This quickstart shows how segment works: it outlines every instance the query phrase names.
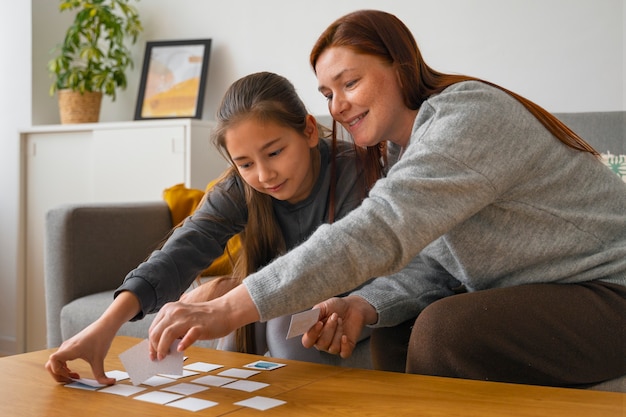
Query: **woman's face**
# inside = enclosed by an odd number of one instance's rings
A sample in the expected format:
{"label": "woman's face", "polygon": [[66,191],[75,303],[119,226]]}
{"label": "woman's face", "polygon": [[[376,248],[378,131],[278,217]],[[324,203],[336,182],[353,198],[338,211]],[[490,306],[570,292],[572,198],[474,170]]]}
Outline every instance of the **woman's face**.
{"label": "woman's face", "polygon": [[279,200],[283,200],[293,204],[308,197],[316,181],[317,167],[313,167],[311,153],[311,148],[317,146],[319,139],[315,119],[308,115],[306,132],[304,135],[290,128],[282,126],[271,121],[262,122],[253,117],[246,118],[230,127],[225,133],[225,147],[244,181],[256,190]]}
{"label": "woman's face", "polygon": [[362,146],[373,146],[387,139],[401,146],[407,145],[416,113],[405,106],[397,73],[393,67],[372,55],[359,54],[346,47],[332,47],[325,50],[319,57],[315,68],[320,92],[328,99],[328,105],[332,117],[351,133],[356,144]]}

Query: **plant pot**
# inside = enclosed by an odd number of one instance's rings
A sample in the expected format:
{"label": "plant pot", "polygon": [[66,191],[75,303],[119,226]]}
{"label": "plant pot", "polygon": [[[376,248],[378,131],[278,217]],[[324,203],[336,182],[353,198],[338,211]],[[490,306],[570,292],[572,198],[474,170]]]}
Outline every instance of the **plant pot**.
{"label": "plant pot", "polygon": [[58,99],[61,123],[63,124],[92,123],[98,122],[102,98],[102,92],[80,92],[67,89],[58,90]]}

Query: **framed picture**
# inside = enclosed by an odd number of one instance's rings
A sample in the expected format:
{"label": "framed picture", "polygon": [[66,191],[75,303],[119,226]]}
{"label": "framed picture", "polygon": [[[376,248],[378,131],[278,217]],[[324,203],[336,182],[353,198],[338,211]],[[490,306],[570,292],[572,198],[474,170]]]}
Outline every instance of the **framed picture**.
{"label": "framed picture", "polygon": [[152,41],[147,42],[144,58],[137,102],[135,112],[135,120],[146,119],[181,118],[201,118],[204,98],[211,43],[211,39]]}

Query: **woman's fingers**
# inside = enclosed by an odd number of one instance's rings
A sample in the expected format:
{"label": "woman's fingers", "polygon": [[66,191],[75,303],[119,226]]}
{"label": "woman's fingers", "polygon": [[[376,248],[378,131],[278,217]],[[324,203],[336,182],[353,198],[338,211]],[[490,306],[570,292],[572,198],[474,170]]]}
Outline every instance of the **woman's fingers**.
{"label": "woman's fingers", "polygon": [[306,332],[304,334],[302,337],[302,343],[305,348],[310,348],[314,346],[318,339],[323,328],[324,324],[322,321],[318,321],[317,323]]}
{"label": "woman's fingers", "polygon": [[314,346],[319,350],[324,351],[328,351],[336,337],[336,333],[337,331],[339,318],[337,314],[333,313],[326,321],[318,338],[315,342]]}
{"label": "woman's fingers", "polygon": [[342,335],[341,340],[341,347],[340,356],[344,359],[346,359],[350,357],[356,346],[356,343],[350,339],[347,335]]}
{"label": "woman's fingers", "polygon": [[327,350],[330,354],[341,354],[341,342],[344,331],[343,326],[343,321],[340,317],[336,317],[337,325],[333,337]]}
{"label": "woman's fingers", "polygon": [[209,330],[213,328],[212,321],[217,315],[206,313],[203,309],[201,304],[188,304],[181,302],[173,302],[163,306],[153,321],[149,331],[149,337],[150,355],[151,359],[161,360],[166,357],[173,342],[177,339],[181,339],[178,346],[178,350],[181,351],[192,345],[195,341],[210,334]]}
{"label": "woman's fingers", "polygon": [[176,317],[179,313],[182,307],[183,303],[168,303],[162,307],[150,326],[149,333],[149,350],[150,358],[154,360],[161,360],[166,357],[172,344],[181,335],[178,331],[176,336],[172,336],[176,330],[174,329],[181,326],[181,322]]}

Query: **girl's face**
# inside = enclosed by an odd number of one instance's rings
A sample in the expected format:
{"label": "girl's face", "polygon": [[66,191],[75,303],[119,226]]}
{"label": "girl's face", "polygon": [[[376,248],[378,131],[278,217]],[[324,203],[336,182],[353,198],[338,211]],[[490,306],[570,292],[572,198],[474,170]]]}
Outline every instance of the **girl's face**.
{"label": "girl's face", "polygon": [[350,132],[356,144],[362,146],[372,146],[387,140],[394,142],[401,146],[407,146],[417,111],[411,110],[404,104],[399,79],[395,69],[375,56],[356,53],[348,47],[330,47],[321,54],[315,68],[319,85],[319,90],[328,100],[328,105],[332,117]]}
{"label": "girl's face", "polygon": [[319,140],[317,126],[314,118],[310,114],[307,118],[307,127],[304,135],[294,130],[271,121],[262,122],[253,117],[246,118],[230,127],[225,133],[225,146],[240,175],[251,187],[260,192],[290,203],[296,203],[308,197],[316,181],[317,167],[313,167],[311,152],[311,148],[317,146]]}

